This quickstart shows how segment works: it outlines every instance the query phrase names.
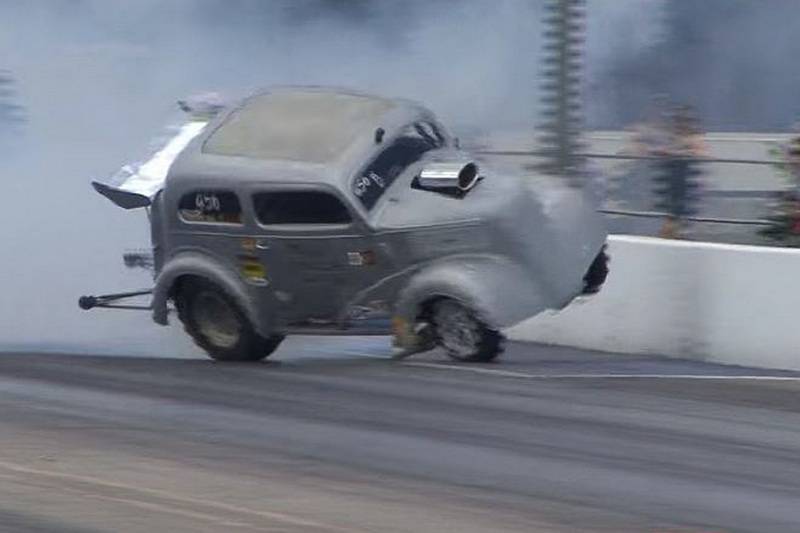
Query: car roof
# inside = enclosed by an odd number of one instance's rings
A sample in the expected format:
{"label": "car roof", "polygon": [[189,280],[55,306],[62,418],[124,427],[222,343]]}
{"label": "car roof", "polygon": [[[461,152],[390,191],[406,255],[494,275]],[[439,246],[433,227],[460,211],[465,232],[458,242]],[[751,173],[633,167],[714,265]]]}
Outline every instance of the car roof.
{"label": "car roof", "polygon": [[282,87],[260,92],[244,99],[219,115],[207,125],[204,132],[187,147],[172,167],[166,183],[174,185],[183,181],[195,183],[206,178],[230,180],[300,182],[305,183],[324,182],[340,187],[345,185],[344,180],[384,145],[375,143],[375,129],[384,128],[388,140],[401,126],[424,117],[434,117],[425,108],[411,101],[388,98],[335,88],[317,87]]}
{"label": "car roof", "polygon": [[258,94],[247,99],[227,116],[206,139],[203,149],[206,153],[247,157],[266,160],[272,159],[318,163],[326,163],[335,160],[354,140],[356,136],[398,105],[391,100],[378,97],[331,91],[283,90]]}

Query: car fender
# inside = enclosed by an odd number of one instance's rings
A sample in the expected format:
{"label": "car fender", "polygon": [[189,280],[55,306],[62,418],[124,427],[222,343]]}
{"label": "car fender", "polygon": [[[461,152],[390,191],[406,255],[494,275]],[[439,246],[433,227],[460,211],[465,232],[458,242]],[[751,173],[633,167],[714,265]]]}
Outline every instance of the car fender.
{"label": "car fender", "polygon": [[504,257],[492,255],[472,255],[468,256],[454,256],[425,266],[412,276],[399,295],[396,308],[397,317],[409,324],[413,324],[425,303],[438,297],[453,298],[471,309],[489,326],[496,329],[502,329],[545,310],[548,306],[544,294],[530,272],[526,272],[522,265]]}
{"label": "car fender", "polygon": [[266,324],[261,320],[255,303],[244,288],[244,284],[236,273],[211,256],[200,252],[191,251],[177,254],[168,260],[157,277],[155,284],[152,303],[153,313],[153,319],[157,324],[167,325],[167,302],[171,297],[176,280],[183,276],[196,276],[204,278],[218,285],[231,296],[245,313],[253,326],[259,333],[266,334],[262,330]]}

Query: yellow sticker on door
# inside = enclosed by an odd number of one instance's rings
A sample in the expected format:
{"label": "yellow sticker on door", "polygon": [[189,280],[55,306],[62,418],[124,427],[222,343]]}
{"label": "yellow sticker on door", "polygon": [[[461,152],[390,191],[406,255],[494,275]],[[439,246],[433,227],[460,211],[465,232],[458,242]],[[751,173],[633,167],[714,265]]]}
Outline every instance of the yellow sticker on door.
{"label": "yellow sticker on door", "polygon": [[256,258],[252,257],[240,257],[240,271],[243,278],[248,282],[259,285],[264,285],[268,284],[265,266]]}

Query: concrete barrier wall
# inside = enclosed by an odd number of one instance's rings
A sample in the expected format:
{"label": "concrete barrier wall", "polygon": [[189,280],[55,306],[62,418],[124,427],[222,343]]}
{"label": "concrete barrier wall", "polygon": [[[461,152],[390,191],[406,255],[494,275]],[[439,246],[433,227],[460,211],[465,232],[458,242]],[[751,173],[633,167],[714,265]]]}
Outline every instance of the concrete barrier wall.
{"label": "concrete barrier wall", "polygon": [[800,370],[800,250],[674,241],[643,237],[613,236],[609,240],[611,274],[601,293],[584,301],[579,300],[561,312],[544,314],[511,328],[507,333],[513,339],[633,354],[660,354],[733,364]]}

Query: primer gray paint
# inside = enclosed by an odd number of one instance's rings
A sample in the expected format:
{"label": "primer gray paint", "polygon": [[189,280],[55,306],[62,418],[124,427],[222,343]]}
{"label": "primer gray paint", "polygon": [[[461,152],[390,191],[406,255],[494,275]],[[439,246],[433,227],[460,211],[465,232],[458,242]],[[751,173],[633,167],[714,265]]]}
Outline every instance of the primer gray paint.
{"label": "primer gray paint", "polygon": [[[291,88],[263,92],[224,112],[207,126],[178,156],[167,176],[161,198],[153,206],[154,244],[158,251],[153,315],[157,323],[167,324],[167,304],[177,279],[187,274],[210,279],[237,299],[263,336],[294,331],[296,324],[323,321],[338,329],[352,327],[353,309],[379,306],[391,316],[400,316],[413,325],[425,303],[442,296],[464,302],[494,328],[505,328],[547,309],[561,309],[582,292],[587,269],[604,245],[606,234],[597,206],[586,191],[567,186],[565,179],[530,173],[513,175],[482,170],[483,180],[465,194],[452,195],[412,187],[413,180],[432,162],[465,161],[469,155],[451,147],[436,148],[403,170],[369,211],[358,200],[352,187],[367,165],[411,124],[436,120],[431,112],[414,103],[321,88]],[[257,192],[322,190],[339,197],[353,214],[352,224],[261,226],[255,219],[251,199]],[[241,146],[252,146],[252,139],[241,136],[242,115],[253,112],[268,138],[295,114],[305,116],[307,105],[333,109],[349,98],[358,119],[340,118],[334,125],[341,135],[297,135],[295,141],[302,144],[276,152],[272,146],[249,157],[222,155],[208,149],[217,135],[226,134],[224,153],[239,154]],[[236,193],[242,206],[242,224],[186,222],[178,215],[179,202],[199,190]],[[328,143],[338,149],[325,163],[287,160],[285,154],[330,154]],[[243,260],[263,264],[267,274],[254,280],[241,273]],[[348,257],[368,249],[375,257],[374,264],[351,264]],[[375,142],[375,128],[385,129],[384,142]],[[256,241],[255,250],[247,253],[251,239]]]}

